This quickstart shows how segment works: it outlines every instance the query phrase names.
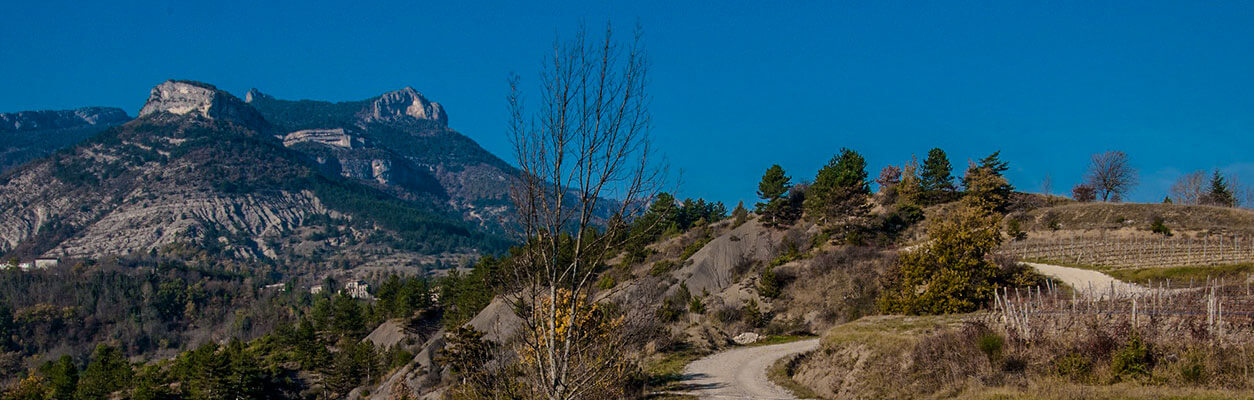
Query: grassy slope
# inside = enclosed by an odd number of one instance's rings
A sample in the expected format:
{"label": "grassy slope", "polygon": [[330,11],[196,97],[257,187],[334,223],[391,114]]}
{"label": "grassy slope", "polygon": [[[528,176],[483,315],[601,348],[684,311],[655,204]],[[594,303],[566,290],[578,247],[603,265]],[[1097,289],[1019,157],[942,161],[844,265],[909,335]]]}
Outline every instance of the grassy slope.
{"label": "grassy slope", "polygon": [[[940,353],[919,350],[921,342],[954,343],[949,340],[935,341],[936,335],[961,326],[976,315],[952,315],[948,316],[873,316],[835,327],[824,334],[821,349],[805,355],[794,367],[782,362],[772,368],[772,374],[779,374],[787,369],[795,374],[786,380],[782,377],[773,377],[778,382],[791,380],[806,387],[811,393],[800,393],[818,398],[962,398],[989,399],[1148,399],[1171,398],[1187,399],[1254,398],[1254,394],[1220,389],[1180,387],[1152,381],[1137,381],[1090,385],[1036,372],[1014,373],[994,370],[990,373],[983,354],[971,349],[946,348]],[[954,362],[971,366],[957,368],[969,370],[967,374],[950,372]],[[846,388],[833,397],[833,388]],[[910,366],[923,366],[922,372]]]}
{"label": "grassy slope", "polygon": [[1051,229],[1046,222],[1053,219],[1062,230],[1082,230],[1134,228],[1147,231],[1154,217],[1161,217],[1169,228],[1176,231],[1206,231],[1223,232],[1229,234],[1254,234],[1254,210],[1193,205],[1129,203],[1069,203],[1061,205],[1030,210],[1025,213],[1028,223],[1024,225],[1024,229],[1042,231]]}

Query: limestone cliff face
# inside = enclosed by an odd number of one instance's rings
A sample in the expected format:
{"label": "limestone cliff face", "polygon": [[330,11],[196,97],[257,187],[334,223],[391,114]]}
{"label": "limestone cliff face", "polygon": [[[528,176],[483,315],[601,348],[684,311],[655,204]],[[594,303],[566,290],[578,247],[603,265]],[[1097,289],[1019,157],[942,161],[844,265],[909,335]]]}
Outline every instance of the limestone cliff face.
{"label": "limestone cliff face", "polygon": [[[291,262],[318,262],[324,253],[354,258],[368,266],[371,262],[410,264],[435,257],[475,252],[481,244],[465,226],[445,215],[441,207],[417,203],[445,196],[440,192],[403,200],[338,177],[348,176],[383,187],[398,187],[414,193],[426,193],[414,176],[422,172],[395,155],[378,149],[360,148],[367,142],[351,128],[307,129],[279,135],[269,131],[274,127],[252,106],[208,84],[170,80],[153,88],[139,118],[0,177],[0,255],[30,258],[39,256],[89,258],[151,251],[176,244],[211,250],[224,259],[267,259]],[[359,157],[340,163],[345,154]],[[433,177],[425,184],[439,189]]]}
{"label": "limestone cliff face", "polygon": [[361,118],[364,122],[396,122],[411,118],[436,122],[440,126],[446,127],[448,123],[448,117],[440,104],[428,101],[422,94],[409,86],[402,89],[386,93],[373,100],[360,114]]}
{"label": "limestone cliff face", "polygon": [[256,89],[249,92],[247,101],[284,132],[284,143],[291,148],[313,155],[328,170],[375,185],[410,199],[426,198],[454,208],[466,220],[491,229],[504,229],[514,217],[513,207],[508,196],[509,187],[518,172],[507,163],[484,149],[469,138],[449,128],[447,113],[439,103],[433,102],[412,88],[406,87],[365,100],[336,103],[306,100],[294,101],[277,99]]}
{"label": "limestone cliff face", "polygon": [[158,85],[151,90],[149,98],[139,114],[141,118],[160,113],[166,113],[183,116],[196,115],[209,119],[230,121],[251,126],[260,126],[265,120],[256,110],[234,96],[219,90],[212,85],[198,82],[170,80]]}

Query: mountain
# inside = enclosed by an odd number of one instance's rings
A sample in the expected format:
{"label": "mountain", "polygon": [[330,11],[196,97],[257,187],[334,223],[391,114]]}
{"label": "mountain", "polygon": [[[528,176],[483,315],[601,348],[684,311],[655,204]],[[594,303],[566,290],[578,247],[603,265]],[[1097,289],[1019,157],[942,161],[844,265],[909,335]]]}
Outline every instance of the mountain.
{"label": "mountain", "polygon": [[[325,143],[340,141],[332,131],[297,133],[280,114],[273,123],[255,107],[209,84],[187,81],[168,81],[153,88],[138,118],[0,177],[0,253],[13,258],[44,256],[86,258],[162,251],[189,246],[229,260],[251,260],[277,264],[318,267],[334,258],[358,265],[408,265],[433,263],[445,256],[499,250],[506,241],[468,225],[438,203],[412,201],[398,197],[345,172],[358,165],[332,148],[320,154]],[[404,165],[390,167],[386,163],[405,161],[385,149],[351,153],[372,162],[370,175],[387,183],[386,189],[416,199],[442,198],[447,195],[423,169]],[[392,105],[383,101],[376,113],[365,119],[367,129],[397,116]],[[440,116],[443,112],[434,108],[406,111],[406,115]]]}
{"label": "mountain", "polygon": [[408,200],[433,201],[449,206],[466,220],[493,231],[502,232],[516,216],[508,194],[510,182],[520,171],[481,147],[471,139],[450,128],[448,114],[440,104],[429,100],[413,88],[408,87],[360,101],[334,102],[306,100],[282,100],[253,89],[246,95],[246,102],[258,110],[277,130],[277,135],[286,147],[305,153],[317,161],[323,171],[347,177]]}
{"label": "mountain", "polygon": [[43,157],[58,149],[66,147],[81,141],[110,127],[124,123],[132,119],[122,109],[101,107],[86,107],[73,110],[45,111],[25,111],[13,113],[0,113],[0,174],[26,162]]}

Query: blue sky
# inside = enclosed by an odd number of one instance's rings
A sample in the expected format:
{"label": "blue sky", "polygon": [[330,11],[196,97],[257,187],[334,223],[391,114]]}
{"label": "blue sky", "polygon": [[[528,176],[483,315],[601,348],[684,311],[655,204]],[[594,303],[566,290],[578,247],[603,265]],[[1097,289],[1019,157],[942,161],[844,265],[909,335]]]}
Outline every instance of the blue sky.
{"label": "blue sky", "polygon": [[772,163],[780,163],[797,180],[807,179],[842,146],[863,152],[874,174],[885,164],[899,164],[936,146],[946,149],[957,168],[999,149],[1012,168],[1008,176],[1020,189],[1037,190],[1047,174],[1060,194],[1079,181],[1091,153],[1112,149],[1127,151],[1142,180],[1130,200],[1158,202],[1177,175],[1190,170],[1220,168],[1254,181],[1254,2],[1073,2],[769,2],[579,1],[526,4],[519,2],[276,2],[258,6],[248,2],[30,2],[0,4],[0,111],[69,108],[90,105],[119,106],[135,114],[153,85],[170,78],[202,80],[240,95],[252,87],[285,99],[355,100],[411,85],[447,108],[452,126],[501,156],[508,155],[505,94],[507,74],[515,71],[534,84],[539,63],[557,35],[566,35],[582,22],[596,28],[611,20],[626,33],[637,21],[644,26],[650,57],[656,141],[682,179],[681,195],[751,203],[760,173]]}

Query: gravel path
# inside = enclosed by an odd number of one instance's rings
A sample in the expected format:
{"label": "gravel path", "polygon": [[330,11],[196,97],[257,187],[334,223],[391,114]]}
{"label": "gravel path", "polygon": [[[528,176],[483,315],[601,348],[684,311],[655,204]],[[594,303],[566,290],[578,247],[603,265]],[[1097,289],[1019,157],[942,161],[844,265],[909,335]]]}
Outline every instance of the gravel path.
{"label": "gravel path", "polygon": [[1024,264],[1031,266],[1041,273],[1057,279],[1070,286],[1081,294],[1088,296],[1099,296],[1108,295],[1112,289],[1119,295],[1142,292],[1148,289],[1135,284],[1124,282],[1098,271],[1039,263],[1025,262]]}
{"label": "gravel path", "polygon": [[766,375],[767,369],[777,360],[789,355],[815,350],[819,347],[819,338],[774,345],[739,348],[711,355],[693,362],[684,369],[684,380],[680,383],[689,388],[688,394],[704,399],[796,399],[789,391],[769,381]]}

